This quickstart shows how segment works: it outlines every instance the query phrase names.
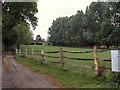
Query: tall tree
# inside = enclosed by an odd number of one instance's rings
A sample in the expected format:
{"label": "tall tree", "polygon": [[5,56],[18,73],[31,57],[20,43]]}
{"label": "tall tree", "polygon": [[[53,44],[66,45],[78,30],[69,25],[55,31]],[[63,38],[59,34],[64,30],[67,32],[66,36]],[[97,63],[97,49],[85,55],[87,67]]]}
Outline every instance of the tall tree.
{"label": "tall tree", "polygon": [[85,15],[86,14],[85,22],[86,28],[85,26],[86,33],[86,37],[88,40],[89,41],[93,43],[93,44],[97,44],[100,43],[98,38],[100,35],[100,26],[103,19],[103,15],[102,14],[104,11],[105,6],[104,2],[92,2],[89,7],[87,7],[86,11]]}
{"label": "tall tree", "polygon": [[120,30],[119,26],[120,28],[120,22],[119,21],[120,17],[119,6],[119,2],[108,2],[110,3],[106,3],[106,7],[105,9],[104,7],[105,11],[103,14],[104,17],[101,24],[101,36],[100,34],[101,38],[98,39],[102,42],[100,43],[102,43],[108,47],[109,49],[109,46],[114,45],[114,46],[118,46],[120,44],[119,40],[120,36],[119,37],[120,33],[119,30]]}
{"label": "tall tree", "polygon": [[17,48],[19,49],[20,48],[20,44],[30,44],[31,41],[32,43],[32,32],[31,32],[29,27],[28,24],[25,23],[21,23],[19,24],[15,27],[14,27],[13,31],[14,30],[16,34],[16,42],[13,42],[17,44]]}
{"label": "tall tree", "polygon": [[35,14],[38,12],[37,7],[37,3],[35,2],[6,2],[2,4],[2,23],[3,21],[2,25],[3,23],[2,27],[3,33],[2,31],[3,38],[3,42],[7,48],[9,45],[10,47],[16,43],[17,39],[17,33],[14,28],[18,26],[20,24],[22,23],[20,22],[27,24],[29,28],[31,24],[34,30],[37,25],[37,17],[35,17]]}
{"label": "tall tree", "polygon": [[68,31],[68,35],[67,36],[69,37],[68,42],[70,40],[69,44],[73,46],[81,46],[82,45],[84,41],[83,42],[84,38],[83,40],[83,36],[84,24],[83,26],[84,22],[84,15],[83,11],[77,11],[77,15],[76,13],[75,15],[70,17],[69,20],[69,22],[67,23],[69,26]]}
{"label": "tall tree", "polygon": [[49,29],[48,34],[49,32],[49,41],[54,44],[57,45],[61,45],[65,44],[66,38],[65,37],[67,28],[66,30],[66,27],[67,23],[66,25],[68,18],[66,17],[62,17],[64,18],[61,17],[59,18],[58,18],[54,21],[53,21],[52,25]]}

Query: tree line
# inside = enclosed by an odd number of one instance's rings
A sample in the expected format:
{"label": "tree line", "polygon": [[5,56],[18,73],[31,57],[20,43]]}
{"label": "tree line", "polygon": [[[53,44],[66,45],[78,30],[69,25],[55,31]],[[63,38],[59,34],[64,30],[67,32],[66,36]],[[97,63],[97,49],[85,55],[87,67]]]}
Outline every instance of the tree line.
{"label": "tree line", "polygon": [[77,47],[84,46],[90,46],[97,45],[101,46],[103,45],[109,48],[109,46],[119,46],[120,44],[120,1],[118,2],[93,2],[88,6],[87,7],[85,13],[81,10],[78,10],[76,14],[69,17],[60,17],[53,21],[52,25],[53,26],[49,27],[48,34],[49,34],[48,41],[54,45],[71,46]]}

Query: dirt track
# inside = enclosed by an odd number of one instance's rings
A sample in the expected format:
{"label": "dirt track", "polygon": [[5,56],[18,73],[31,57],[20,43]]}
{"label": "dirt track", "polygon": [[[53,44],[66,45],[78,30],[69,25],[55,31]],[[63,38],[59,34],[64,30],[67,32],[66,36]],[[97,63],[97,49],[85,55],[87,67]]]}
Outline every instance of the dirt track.
{"label": "dirt track", "polygon": [[6,55],[3,60],[2,76],[2,87],[5,88],[59,88],[57,87],[59,86],[55,85],[55,81],[49,77],[43,74],[36,73],[31,70],[28,68],[20,64],[16,61],[14,59],[12,55],[12,53],[11,55],[10,53]]}

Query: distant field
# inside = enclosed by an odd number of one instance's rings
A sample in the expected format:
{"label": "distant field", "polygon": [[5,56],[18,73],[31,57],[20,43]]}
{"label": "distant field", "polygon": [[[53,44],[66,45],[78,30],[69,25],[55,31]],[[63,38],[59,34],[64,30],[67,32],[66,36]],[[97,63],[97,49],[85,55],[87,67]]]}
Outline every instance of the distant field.
{"label": "distant field", "polygon": [[[39,56],[39,55],[34,58],[37,58],[33,61],[31,56],[30,54],[27,58],[25,57],[15,56],[18,61],[34,70],[34,71],[48,74],[53,77],[57,79],[63,86],[63,87],[76,88],[108,88],[113,87],[109,84],[109,80],[111,76],[111,70],[106,70],[106,72],[104,76],[103,77],[99,77],[95,75],[95,71],[94,68],[89,68],[91,65],[91,67],[95,66],[94,64],[94,60],[92,61],[84,61],[76,60],[64,59],[65,63],[65,71],[62,71],[61,69],[61,65],[58,63],[51,63],[51,61],[57,62],[61,62],[60,61],[59,57],[58,59],[48,58],[44,58],[46,59],[45,64],[46,62],[46,65],[42,65],[40,64],[41,60],[41,56]],[[25,46],[27,45],[22,45],[21,48],[23,52],[26,48],[31,51],[32,47],[35,51],[40,51],[36,53],[40,53],[40,52],[44,47],[45,51],[53,51],[60,50],[60,48],[61,48],[72,51],[89,50],[93,50],[93,48],[77,48],[67,47],[51,46],[33,45]],[[88,58],[93,58],[93,53],[74,54],[72,53],[64,53],[65,56],[75,57]],[[108,52],[100,52],[98,53],[98,57],[103,58],[110,58],[110,51],[106,51]],[[111,63],[110,62],[100,61],[100,66],[105,66],[103,67],[109,68],[111,67]],[[58,54],[49,54],[47,55],[54,56],[60,56],[59,52]],[[79,67],[83,66],[82,67],[82,68]],[[86,68],[83,68],[84,67]]]}

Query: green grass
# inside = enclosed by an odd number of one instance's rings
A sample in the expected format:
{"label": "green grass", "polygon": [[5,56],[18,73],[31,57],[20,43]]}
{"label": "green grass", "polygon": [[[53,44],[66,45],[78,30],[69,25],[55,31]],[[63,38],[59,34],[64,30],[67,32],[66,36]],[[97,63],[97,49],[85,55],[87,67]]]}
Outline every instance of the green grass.
{"label": "green grass", "polygon": [[[60,62],[60,59],[58,59],[46,58],[45,65],[41,65],[41,58],[40,56],[36,56],[34,61],[33,61],[31,56],[27,57],[18,56],[16,55],[15,57],[18,61],[26,66],[30,67],[33,70],[37,72],[39,72],[47,74],[57,79],[63,86],[63,87],[68,88],[109,88],[113,87],[108,83],[111,76],[111,70],[106,70],[106,72],[104,76],[103,77],[99,77],[95,75],[95,70],[91,68],[83,68],[75,67],[69,64],[67,63],[69,63],[82,66],[86,65],[87,66],[94,66],[94,61],[80,61],[76,60],[64,59],[65,63],[65,71],[63,71],[61,70],[61,66],[60,64],[52,63],[49,61]],[[26,48],[29,50],[31,50],[32,47],[35,51],[40,51],[36,53],[39,53],[42,48],[45,48],[45,51],[53,51],[60,50],[60,47],[56,46],[42,46],[38,45],[32,46],[34,45],[25,46],[27,45],[22,45],[21,48],[23,50],[27,49]],[[79,54],[65,53],[64,55],[72,57],[91,58],[93,58],[93,53]],[[65,47],[61,47],[61,48],[73,51],[88,50],[92,50],[92,48],[77,48]],[[98,56],[102,58],[110,58],[110,52],[101,52],[103,53],[98,53]],[[111,63],[110,62],[100,61],[100,66],[108,67],[109,68],[111,67]],[[57,54],[49,54],[47,55],[56,56],[60,56],[59,53]]]}

